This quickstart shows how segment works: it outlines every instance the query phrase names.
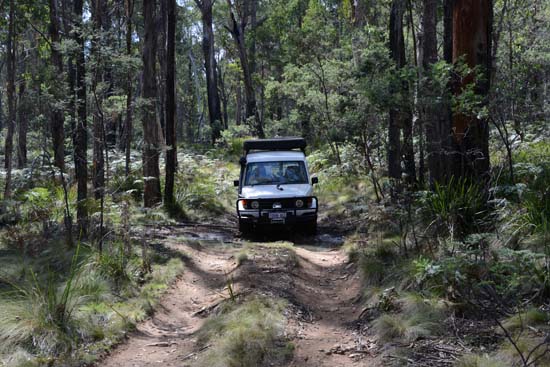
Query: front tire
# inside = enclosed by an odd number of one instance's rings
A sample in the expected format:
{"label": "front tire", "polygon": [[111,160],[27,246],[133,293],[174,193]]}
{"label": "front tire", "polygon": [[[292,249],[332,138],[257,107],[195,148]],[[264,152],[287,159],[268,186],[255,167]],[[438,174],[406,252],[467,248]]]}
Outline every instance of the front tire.
{"label": "front tire", "polygon": [[239,231],[240,231],[242,235],[248,235],[252,233],[253,228],[253,224],[251,223],[245,222],[241,220],[239,220]]}
{"label": "front tire", "polygon": [[304,231],[305,233],[312,236],[317,234],[317,220],[315,219],[311,221],[306,223],[305,222]]}

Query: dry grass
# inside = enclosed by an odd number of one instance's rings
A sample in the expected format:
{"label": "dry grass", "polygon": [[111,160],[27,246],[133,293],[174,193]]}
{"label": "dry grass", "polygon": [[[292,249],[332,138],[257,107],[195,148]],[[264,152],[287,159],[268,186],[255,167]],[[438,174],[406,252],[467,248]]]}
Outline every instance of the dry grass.
{"label": "dry grass", "polygon": [[457,362],[456,367],[506,367],[502,363],[502,361],[500,361],[495,358],[491,357],[487,355],[480,356],[480,355],[469,354],[464,356]]}
{"label": "dry grass", "polygon": [[398,339],[401,341],[409,343],[416,340],[439,334],[441,330],[442,321],[444,320],[448,306],[442,301],[435,299],[428,299],[416,294],[408,294],[397,301],[401,312],[397,313],[386,313],[379,317],[374,323],[374,329],[381,340],[386,342]]}
{"label": "dry grass", "polygon": [[247,250],[246,249],[242,249],[237,255],[236,258],[238,266],[240,266],[244,263],[249,260],[249,255]]}
{"label": "dry grass", "polygon": [[513,332],[526,327],[531,326],[535,326],[548,323],[550,320],[550,316],[548,312],[544,312],[536,308],[532,308],[522,313],[519,313],[509,318],[503,322],[503,325],[508,331]]}
{"label": "dry grass", "polygon": [[280,301],[275,301],[262,298],[255,298],[240,304],[228,303],[220,313],[207,321],[199,333],[199,343],[212,345],[198,364],[205,367],[250,367],[271,366],[288,359],[292,353],[292,346],[283,337],[285,320],[282,314],[285,304]]}

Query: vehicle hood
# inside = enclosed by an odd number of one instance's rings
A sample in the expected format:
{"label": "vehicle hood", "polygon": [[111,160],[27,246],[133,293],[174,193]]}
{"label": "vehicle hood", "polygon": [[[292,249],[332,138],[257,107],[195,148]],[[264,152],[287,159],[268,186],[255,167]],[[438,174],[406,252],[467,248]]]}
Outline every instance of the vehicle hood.
{"label": "vehicle hood", "polygon": [[247,199],[262,199],[285,198],[312,196],[312,186],[309,184],[289,184],[287,185],[280,185],[281,190],[277,188],[277,185],[266,185],[246,186],[242,188],[241,197]]}

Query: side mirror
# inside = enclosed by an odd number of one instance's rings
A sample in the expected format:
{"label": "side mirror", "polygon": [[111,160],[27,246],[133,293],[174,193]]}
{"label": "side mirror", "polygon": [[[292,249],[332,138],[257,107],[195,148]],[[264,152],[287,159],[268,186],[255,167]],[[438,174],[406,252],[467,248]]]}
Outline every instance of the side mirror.
{"label": "side mirror", "polygon": [[318,177],[312,177],[311,180],[312,185],[317,184],[318,184],[319,180],[318,181]]}
{"label": "side mirror", "polygon": [[238,187],[239,185],[239,180],[234,180],[233,183],[235,187]]}

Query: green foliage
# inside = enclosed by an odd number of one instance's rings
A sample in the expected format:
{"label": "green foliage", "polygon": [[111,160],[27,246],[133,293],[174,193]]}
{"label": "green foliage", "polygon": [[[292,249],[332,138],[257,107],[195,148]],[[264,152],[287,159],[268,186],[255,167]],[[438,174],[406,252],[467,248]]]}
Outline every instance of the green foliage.
{"label": "green foliage", "polygon": [[127,176],[121,173],[116,175],[111,179],[110,184],[110,189],[113,194],[127,195],[129,194],[133,197],[135,201],[139,201],[142,199],[144,187],[144,183],[142,178],[140,174],[134,173]]}
{"label": "green foliage", "polygon": [[234,160],[236,163],[243,153],[243,145],[244,141],[251,138],[251,134],[249,126],[244,125],[236,125],[221,131],[221,138],[218,144],[224,154],[223,155],[229,160]]}
{"label": "green foliage", "polygon": [[139,260],[131,253],[126,253],[123,242],[116,242],[111,244],[104,252],[98,255],[97,267],[103,275],[115,283],[116,287],[120,287],[138,279],[135,277],[139,275]]}
{"label": "green foliage", "polygon": [[420,201],[421,206],[426,210],[426,218],[430,221],[428,227],[432,227],[436,233],[450,236],[452,241],[455,238],[461,238],[470,233],[479,232],[479,230],[485,223],[484,221],[488,215],[485,195],[480,187],[476,184],[465,179],[457,179],[452,177],[446,185],[436,183],[433,191],[427,193]]}
{"label": "green foliage", "polygon": [[431,260],[422,256],[413,262],[417,286],[438,295],[447,297],[458,302],[463,302],[468,299],[472,300],[485,297],[484,290],[488,287],[494,290],[496,296],[508,302],[518,302],[524,297],[539,297],[543,298],[548,294],[550,281],[547,269],[547,262],[544,255],[525,250],[516,251],[507,249],[502,249],[493,253],[491,258],[487,259],[466,253],[457,253],[452,257],[443,257],[438,260]]}
{"label": "green foliage", "polygon": [[284,319],[282,312],[285,307],[283,302],[270,300],[263,298],[255,298],[240,304],[225,304],[220,314],[208,319],[199,333],[199,342],[203,344],[208,343],[212,345],[207,353],[200,361],[200,365],[205,366],[234,367],[252,367],[272,365],[286,360],[292,355],[292,346],[283,339]]}
{"label": "green foliage", "polygon": [[238,174],[231,171],[220,161],[202,156],[193,157],[188,155],[182,155],[179,160],[180,162],[180,168],[176,177],[175,198],[177,204],[187,214],[194,216],[206,216],[219,215],[225,213],[227,209],[233,207],[232,202],[234,199],[234,190],[231,179],[238,177]]}

